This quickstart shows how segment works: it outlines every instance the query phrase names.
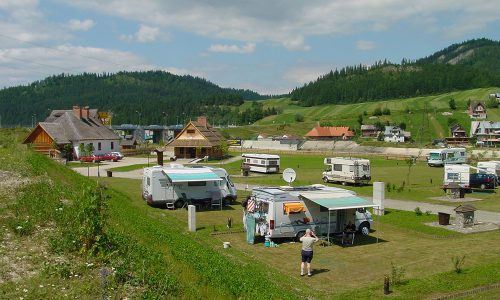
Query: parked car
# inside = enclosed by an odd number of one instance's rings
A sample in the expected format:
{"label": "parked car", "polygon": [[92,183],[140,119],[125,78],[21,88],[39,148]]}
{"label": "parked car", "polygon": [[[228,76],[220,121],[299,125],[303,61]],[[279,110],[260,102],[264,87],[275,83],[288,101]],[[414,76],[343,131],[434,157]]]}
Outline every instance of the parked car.
{"label": "parked car", "polygon": [[110,153],[106,153],[98,156],[99,157],[101,161],[114,161],[114,162],[118,161],[118,157],[114,155],[113,155]]}
{"label": "parked car", "polygon": [[493,189],[495,188],[497,184],[497,180],[496,176],[492,174],[476,173],[470,175],[470,188],[478,188],[482,190],[487,189]]}
{"label": "parked car", "polygon": [[98,162],[102,161],[102,158],[98,156],[94,155],[89,155],[91,156],[80,156],[80,161],[83,162]]}
{"label": "parked car", "polygon": [[123,159],[124,156],[119,152],[112,152],[110,153],[113,157],[114,156],[119,160]]}

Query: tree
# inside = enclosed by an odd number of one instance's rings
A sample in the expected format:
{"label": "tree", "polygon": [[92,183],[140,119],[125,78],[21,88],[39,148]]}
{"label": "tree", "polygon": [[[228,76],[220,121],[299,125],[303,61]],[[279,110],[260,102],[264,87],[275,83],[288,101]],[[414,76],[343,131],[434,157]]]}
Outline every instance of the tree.
{"label": "tree", "polygon": [[406,126],[407,127],[405,122],[401,122],[400,124],[399,122],[399,126],[402,130],[406,130]]}
{"label": "tree", "polygon": [[373,116],[380,116],[382,115],[382,111],[380,107],[379,107],[375,108],[375,109],[373,113]]}
{"label": "tree", "polygon": [[456,104],[454,98],[450,98],[449,102],[448,103],[451,110],[456,110]]}
{"label": "tree", "polygon": [[304,120],[304,116],[301,114],[295,114],[295,121],[298,122],[303,122]]}
{"label": "tree", "polygon": [[219,144],[219,148],[221,151],[223,156],[228,156],[229,152],[229,143],[228,145],[227,141],[221,141]]}
{"label": "tree", "polygon": [[359,115],[358,116],[357,122],[358,122],[360,126],[363,124],[363,115],[361,114]]}

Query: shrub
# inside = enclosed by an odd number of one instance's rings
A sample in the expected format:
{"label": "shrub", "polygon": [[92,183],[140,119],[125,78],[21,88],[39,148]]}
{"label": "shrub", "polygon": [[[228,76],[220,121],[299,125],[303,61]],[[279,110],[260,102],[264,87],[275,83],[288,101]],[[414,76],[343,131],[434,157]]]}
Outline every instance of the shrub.
{"label": "shrub", "polygon": [[403,267],[399,267],[395,265],[391,262],[391,281],[393,285],[400,285],[404,283],[405,281],[405,274],[406,272],[404,268]]}
{"label": "shrub", "polygon": [[451,258],[454,268],[455,272],[458,274],[462,272],[462,270],[465,258],[465,255],[461,256],[454,256]]}
{"label": "shrub", "polygon": [[417,216],[421,216],[423,213],[420,208],[421,207],[416,207],[414,210],[414,211]]}
{"label": "shrub", "polygon": [[303,122],[304,120],[304,116],[301,114],[295,114],[295,121],[298,122]]}

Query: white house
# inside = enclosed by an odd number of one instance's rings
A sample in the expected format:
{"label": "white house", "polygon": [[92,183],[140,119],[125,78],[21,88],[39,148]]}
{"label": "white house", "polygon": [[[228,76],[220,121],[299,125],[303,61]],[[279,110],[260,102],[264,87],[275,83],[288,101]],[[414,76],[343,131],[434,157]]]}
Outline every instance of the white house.
{"label": "white house", "polygon": [[25,140],[24,143],[29,144],[36,150],[43,153],[51,153],[52,150],[60,152],[64,151],[65,145],[70,145],[73,149],[73,157],[80,158],[80,148],[81,143],[85,146],[92,144],[94,149],[93,154],[98,155],[120,150],[120,138],[110,129],[102,124],[97,113],[97,109],[90,109],[86,107],[73,106],[73,110],[53,110],[44,122],[38,123]]}
{"label": "white house", "polygon": [[471,137],[476,137],[477,141],[476,144],[483,146],[493,146],[500,145],[500,122],[484,121],[472,121],[471,124]]}
{"label": "white house", "polygon": [[384,141],[387,142],[394,142],[392,143],[404,142],[410,139],[411,137],[411,133],[404,130],[397,126],[385,126],[384,137]]}

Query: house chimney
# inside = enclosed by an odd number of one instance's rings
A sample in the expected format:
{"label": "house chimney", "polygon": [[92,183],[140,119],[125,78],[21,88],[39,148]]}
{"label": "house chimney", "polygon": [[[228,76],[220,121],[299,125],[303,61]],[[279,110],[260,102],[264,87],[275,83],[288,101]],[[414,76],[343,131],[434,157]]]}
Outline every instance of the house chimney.
{"label": "house chimney", "polygon": [[82,110],[82,116],[84,119],[88,119],[89,117],[89,106],[85,106]]}
{"label": "house chimney", "polygon": [[208,127],[207,117],[205,116],[199,116],[197,122],[201,125],[205,127]]}
{"label": "house chimney", "polygon": [[75,106],[73,106],[72,110],[75,116],[79,119],[83,118],[82,117],[82,109],[77,105]]}

